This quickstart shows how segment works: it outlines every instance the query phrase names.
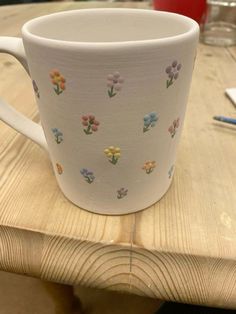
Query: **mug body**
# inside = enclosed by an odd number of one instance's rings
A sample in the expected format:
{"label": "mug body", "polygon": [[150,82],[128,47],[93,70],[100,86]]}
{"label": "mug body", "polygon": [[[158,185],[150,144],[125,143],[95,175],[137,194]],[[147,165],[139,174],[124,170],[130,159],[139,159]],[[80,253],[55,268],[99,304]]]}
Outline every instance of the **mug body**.
{"label": "mug body", "polygon": [[182,129],[198,39],[198,24],[186,17],[170,13],[133,9],[90,9],[58,13],[34,19],[23,26],[23,40],[41,119],[48,145],[50,156],[59,186],[67,198],[80,207],[96,213],[107,214],[124,214],[144,209],[159,200],[165,193],[170,185],[173,176],[176,152]]}

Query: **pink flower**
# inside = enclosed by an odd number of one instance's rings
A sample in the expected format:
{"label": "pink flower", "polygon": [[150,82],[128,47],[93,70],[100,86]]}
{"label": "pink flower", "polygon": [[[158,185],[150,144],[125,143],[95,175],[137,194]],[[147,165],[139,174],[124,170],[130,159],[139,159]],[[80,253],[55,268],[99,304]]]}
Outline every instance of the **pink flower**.
{"label": "pink flower", "polygon": [[91,129],[92,129],[95,133],[98,129],[96,125],[92,125]]}
{"label": "pink flower", "polygon": [[82,115],[82,121],[81,121],[83,126],[84,126],[83,130],[86,135],[90,135],[97,131],[98,130],[98,126],[100,125],[99,121],[96,120],[94,115],[92,114]]}
{"label": "pink flower", "polygon": [[94,115],[89,115],[89,120],[92,121],[96,118],[95,117]]}
{"label": "pink flower", "polygon": [[113,83],[113,78],[114,78],[112,74],[109,74],[107,77],[108,82],[109,81],[112,81]]}
{"label": "pink flower", "polygon": [[112,87],[113,85],[113,81],[108,81],[107,83],[107,87]]}
{"label": "pink flower", "polygon": [[171,134],[174,130],[173,126],[170,126],[168,130]]}
{"label": "pink flower", "polygon": [[116,91],[120,91],[122,87],[123,86],[119,83],[115,83],[117,84],[114,84],[114,88]]}

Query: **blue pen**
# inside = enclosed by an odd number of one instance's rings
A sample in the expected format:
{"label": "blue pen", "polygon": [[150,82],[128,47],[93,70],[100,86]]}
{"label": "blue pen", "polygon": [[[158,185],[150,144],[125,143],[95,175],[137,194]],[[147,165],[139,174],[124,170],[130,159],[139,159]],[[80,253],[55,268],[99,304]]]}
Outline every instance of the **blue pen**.
{"label": "blue pen", "polygon": [[236,125],[236,119],[222,116],[215,116],[212,118],[218,121],[227,123],[231,124]]}

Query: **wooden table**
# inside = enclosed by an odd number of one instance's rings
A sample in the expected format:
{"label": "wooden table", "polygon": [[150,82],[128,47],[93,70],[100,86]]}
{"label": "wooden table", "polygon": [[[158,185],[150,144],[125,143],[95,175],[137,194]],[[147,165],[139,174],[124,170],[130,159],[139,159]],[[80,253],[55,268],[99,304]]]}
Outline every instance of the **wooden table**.
{"label": "wooden table", "polygon": [[[168,300],[222,307],[236,308],[236,127],[221,124],[213,121],[211,116],[220,114],[235,117],[236,110],[224,94],[225,88],[236,86],[236,48],[225,48],[205,46],[200,44],[194,74],[184,129],[178,153],[178,158],[173,183],[168,193],[155,205],[139,213],[122,216],[99,216],[78,208],[65,199],[57,186],[47,154],[39,147],[4,124],[0,122],[0,269],[13,272],[35,276],[46,280],[75,285],[80,284],[86,286],[116,290]],[[130,7],[147,8],[147,3],[62,2],[0,7],[0,35],[20,36],[20,28],[24,22],[34,17],[52,12],[70,9],[94,7]],[[30,81],[20,64],[11,57],[1,54],[0,59],[0,96],[29,117],[37,121],[39,119]]]}

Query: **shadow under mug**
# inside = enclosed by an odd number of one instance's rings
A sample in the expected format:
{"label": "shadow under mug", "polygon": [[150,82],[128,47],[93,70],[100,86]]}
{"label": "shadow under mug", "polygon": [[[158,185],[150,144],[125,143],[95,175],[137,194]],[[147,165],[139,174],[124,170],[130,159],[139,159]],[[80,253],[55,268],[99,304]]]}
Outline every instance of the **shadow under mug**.
{"label": "shadow under mug", "polygon": [[189,18],[171,13],[134,9],[85,9],[58,13],[33,19],[25,24],[22,29],[23,42],[21,38],[0,37],[0,51],[9,53],[17,58],[28,72],[31,78],[40,115],[42,127],[22,115],[4,102],[0,101],[0,118],[11,126],[37,143],[48,151],[58,184],[67,198],[76,205],[93,212],[103,214],[124,214],[144,209],[159,200],[167,191],[173,176],[177,148],[184,120],[185,111],[192,74],[199,34],[198,24]]}

